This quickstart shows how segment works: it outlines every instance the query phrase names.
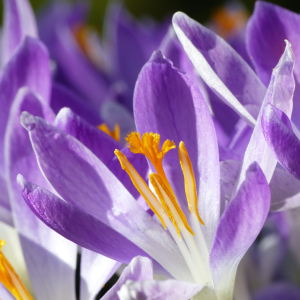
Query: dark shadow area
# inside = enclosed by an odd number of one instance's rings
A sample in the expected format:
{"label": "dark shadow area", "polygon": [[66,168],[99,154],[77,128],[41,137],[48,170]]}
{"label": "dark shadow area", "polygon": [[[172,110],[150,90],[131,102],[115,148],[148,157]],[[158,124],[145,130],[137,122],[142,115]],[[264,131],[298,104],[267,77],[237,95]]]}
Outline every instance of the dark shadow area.
{"label": "dark shadow area", "polygon": [[119,277],[117,274],[114,274],[110,279],[104,286],[97,295],[95,299],[98,300],[102,298],[117,281],[118,281]]}

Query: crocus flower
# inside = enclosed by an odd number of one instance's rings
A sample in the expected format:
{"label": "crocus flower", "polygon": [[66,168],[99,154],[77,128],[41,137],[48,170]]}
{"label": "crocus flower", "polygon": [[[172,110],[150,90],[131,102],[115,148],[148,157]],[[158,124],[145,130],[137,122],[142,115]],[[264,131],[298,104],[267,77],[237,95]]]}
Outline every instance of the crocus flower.
{"label": "crocus flower", "polygon": [[[216,134],[208,107],[197,86],[188,75],[173,67],[170,61],[164,58],[160,52],[155,52],[140,74],[135,89],[134,109],[136,123],[142,140],[137,133],[129,136],[128,141],[133,152],[146,154],[151,160],[154,174],[150,174],[150,179],[160,200],[160,203],[145,182],[128,162],[126,156],[117,151],[118,156],[136,186],[163,224],[145,212],[108,168],[88,149],[71,136],[51,125],[44,120],[24,112],[21,119],[22,124],[28,131],[41,169],[60,197],[26,180],[20,175],[17,180],[21,186],[24,199],[36,215],[51,228],[67,238],[86,248],[124,262],[127,255],[144,255],[152,259],[155,271],[162,276],[176,279],[165,285],[169,289],[178,285],[194,286],[182,299],[187,299],[199,293],[199,299],[232,299],[236,269],[241,258],[257,236],[264,223],[269,210],[270,199],[269,188],[264,175],[255,161],[248,166],[241,184],[234,196],[229,198],[228,206],[225,198],[219,194],[220,186],[219,164]],[[153,280],[149,282],[127,284],[120,290],[130,294],[136,291],[150,297],[159,283]],[[179,146],[180,160],[174,149],[174,145]],[[106,236],[100,231],[105,226]],[[160,283],[160,290],[164,289],[164,284]],[[185,185],[187,193],[188,203],[185,194]],[[182,173],[180,159],[183,169]]]}

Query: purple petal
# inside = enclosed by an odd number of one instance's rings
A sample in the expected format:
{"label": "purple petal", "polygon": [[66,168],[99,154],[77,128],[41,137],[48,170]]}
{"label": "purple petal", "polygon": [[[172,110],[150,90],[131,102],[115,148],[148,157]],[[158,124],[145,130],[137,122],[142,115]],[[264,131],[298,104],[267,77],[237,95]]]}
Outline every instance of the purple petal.
{"label": "purple petal", "polygon": [[217,293],[221,298],[232,297],[237,266],[245,253],[254,241],[261,229],[265,221],[269,211],[270,205],[270,191],[265,177],[258,164],[254,162],[247,171],[246,178],[237,193],[234,199],[231,200],[220,220],[215,236],[210,256],[210,263],[216,289]]}
{"label": "purple petal", "polygon": [[141,281],[148,280],[153,278],[153,272],[152,261],[146,257],[138,256],[134,258],[133,259],[130,263],[123,271],[119,279],[115,285],[104,295],[102,299],[105,300],[113,300],[117,298],[117,292],[119,291],[123,284],[125,284],[128,280],[135,281]]}
{"label": "purple petal", "polygon": [[[149,254],[171,273],[180,278],[183,276],[189,276],[189,272],[181,254],[175,244],[169,233],[155,220],[151,218],[135,200],[126,189],[96,156],[81,143],[66,133],[50,125],[43,120],[32,116],[24,112],[21,121],[24,127],[28,130],[40,167],[43,171],[43,173],[58,193],[62,196],[64,200],[76,206],[113,229],[128,239]],[[177,260],[176,266],[172,263]]]}
{"label": "purple petal", "polygon": [[19,174],[18,182],[22,189],[22,194],[24,199],[32,211],[49,227],[61,235],[79,245],[90,250],[115,260],[125,263],[129,263],[132,258],[137,255],[148,255],[121,235],[92,216],[68,203],[46,190],[27,181]]}
{"label": "purple petal", "polygon": [[[200,292],[204,286],[203,295],[198,295],[197,299],[216,299],[211,297],[205,293],[205,286],[197,284],[192,283],[173,280],[158,281],[152,280],[145,281],[139,281],[141,282],[129,281],[123,285],[118,294],[119,298],[125,300],[143,299],[160,300],[172,300],[177,299],[184,300],[188,300]],[[208,296],[210,298],[204,298]]]}
{"label": "purple petal", "polygon": [[266,89],[249,65],[220,37],[207,28],[198,23],[179,11],[173,17],[173,24],[175,31],[185,50],[200,75],[210,88],[224,101],[233,109],[248,123],[253,125],[258,114]]}
{"label": "purple petal", "polygon": [[296,300],[300,299],[300,288],[289,283],[276,283],[260,291],[257,291],[254,295],[253,299],[256,300],[281,300],[283,299]]}
{"label": "purple petal", "polygon": [[[196,84],[183,72],[173,67],[171,62],[163,57],[161,53],[157,51],[152,56],[150,60],[144,67],[139,76],[135,90],[134,99],[134,113],[138,131],[141,133],[148,132],[160,133],[161,143],[167,139],[173,140],[178,147],[180,141],[184,142],[193,165],[197,187],[199,202],[199,209],[201,217],[206,224],[204,230],[209,248],[219,219],[219,167],[217,141],[214,126],[209,110],[205,101]],[[184,188],[184,182],[177,151],[172,150],[165,156],[164,161],[167,176],[173,183],[173,187],[183,209],[187,211],[187,205]]]}
{"label": "purple petal", "polygon": [[62,85],[55,83],[52,85],[51,98],[51,104],[50,102],[51,107],[56,114],[64,107],[70,108],[70,109],[83,118],[88,122],[93,125],[98,125],[102,123],[99,113],[96,108],[83,99],[81,97]]}
{"label": "purple petal", "polygon": [[272,79],[268,88],[257,122],[246,151],[245,154],[239,179],[236,185],[236,191],[245,178],[246,171],[251,164],[255,161],[260,165],[269,183],[276,168],[277,160],[272,153],[265,140],[262,129],[262,122],[263,110],[267,103],[270,103],[281,109],[287,113],[290,118],[293,105],[294,79],[293,72],[294,58],[290,43],[286,42],[286,48],[278,64],[273,72]]}
{"label": "purple petal", "polygon": [[[297,29],[300,25],[300,15],[276,5],[258,0],[255,5],[255,9],[253,14],[249,21],[247,28],[247,46],[252,57],[258,74],[265,85],[266,85],[270,82],[272,70],[277,63],[284,49],[284,40],[287,39],[292,45],[295,57],[299,57],[300,53],[300,35]],[[295,70],[296,90],[295,89],[293,120],[298,128],[300,124],[299,120],[300,106],[300,66],[296,60]]]}
{"label": "purple petal", "polygon": [[280,163],[285,169],[299,180],[300,178],[300,159],[299,161],[300,153],[300,141],[293,132],[291,126],[289,119],[283,112],[277,109],[269,103],[264,110],[262,121],[262,129],[267,143],[270,148],[275,155],[277,159]]}
{"label": "purple petal", "polygon": [[89,300],[93,300],[101,289],[112,276],[120,266],[121,263],[96,253],[82,247],[81,257],[80,274],[80,299]]}
{"label": "purple petal", "polygon": [[[59,73],[65,83],[66,83],[85,98],[96,107],[99,108],[100,104],[104,101],[108,91],[110,82],[105,75],[100,72],[96,68],[89,60],[80,48],[73,34],[73,26],[77,25],[83,21],[78,18],[78,9],[75,5],[75,12],[71,10],[67,5],[59,3],[55,3],[50,9],[42,23],[42,33],[41,38],[48,48],[52,58],[55,60]],[[82,8],[79,3],[78,7]]]}
{"label": "purple petal", "polygon": [[30,36],[36,38],[38,37],[35,18],[31,7],[29,1],[25,0],[17,1],[19,0],[4,0],[4,15],[3,34],[3,38],[2,42],[3,46],[1,53],[2,57],[1,61],[3,65],[7,63],[10,59],[20,44],[22,40],[25,36]]}
{"label": "purple petal", "polygon": [[53,120],[53,114],[49,109],[38,97],[26,88],[22,88],[18,93],[11,109],[5,139],[5,148],[6,166],[9,192],[12,208],[16,223],[15,224],[19,234],[22,247],[30,278],[37,297],[44,299],[62,298],[75,299],[74,285],[77,251],[77,246],[71,243],[50,229],[35,217],[27,206],[23,199],[16,181],[17,174],[21,172],[28,178],[47,188],[51,189],[45,178],[40,171],[27,133],[19,122],[21,111],[26,110],[36,115],[46,117],[49,121]]}
{"label": "purple petal", "polygon": [[[121,149],[121,145],[108,135],[96,127],[92,126],[75,114],[69,109],[64,108],[60,111],[55,120],[55,125],[60,129],[73,136],[83,144],[97,156],[119,180],[136,199],[140,196],[126,172],[124,172],[120,166],[120,162],[114,153],[115,149]],[[133,165],[142,177],[142,178],[146,179],[148,174],[148,165],[144,156],[134,155],[129,151],[128,147],[124,147],[122,151]]]}
{"label": "purple petal", "polygon": [[4,135],[6,128],[11,105],[18,91],[22,87],[27,86],[42,97],[43,101],[48,101],[50,93],[51,79],[49,65],[49,57],[46,48],[37,40],[27,37],[23,41],[10,61],[4,68],[0,83],[0,104],[1,108],[0,113],[0,169],[3,168],[4,163],[3,152]]}
{"label": "purple petal", "polygon": [[63,108],[58,114],[55,121],[54,125],[58,128],[64,131],[78,140],[103,162],[107,166],[115,156],[114,151],[115,149],[119,149],[121,148],[119,143],[111,137],[96,127],[89,124],[79,116],[74,113],[73,111],[68,108]]}
{"label": "purple petal", "polygon": [[[148,60],[154,50],[157,50],[163,38],[167,32],[169,25],[169,21],[158,25],[153,23],[147,23],[143,24],[142,22],[134,20],[124,8],[120,5],[113,5],[109,18],[111,18],[106,20],[111,24],[107,24],[108,28],[107,36],[112,44],[112,59],[115,63],[116,72],[118,73],[118,77],[126,82],[131,92],[131,98],[138,75],[144,65]],[[132,109],[132,103],[131,101],[127,103],[127,108]]]}

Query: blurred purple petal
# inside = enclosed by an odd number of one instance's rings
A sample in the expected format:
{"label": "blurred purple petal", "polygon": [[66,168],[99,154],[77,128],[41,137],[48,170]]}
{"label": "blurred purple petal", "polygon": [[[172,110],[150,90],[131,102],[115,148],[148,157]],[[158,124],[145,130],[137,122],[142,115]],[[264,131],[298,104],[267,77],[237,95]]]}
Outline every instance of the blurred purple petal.
{"label": "blurred purple petal", "polygon": [[[134,243],[154,258],[165,268],[176,277],[189,276],[187,267],[179,250],[168,232],[155,220],[151,218],[135,200],[126,189],[96,156],[81,143],[71,136],[47,123],[41,119],[30,115],[24,112],[21,119],[22,124],[28,131],[41,169],[48,180],[58,193],[62,196],[65,201],[74,205],[116,231]],[[176,267],[172,262],[177,261]],[[163,246],[164,251],[161,250]]]}
{"label": "blurred purple petal", "polygon": [[225,298],[233,295],[234,281],[238,264],[245,253],[254,241],[263,226],[269,211],[270,205],[270,191],[265,177],[258,164],[254,162],[247,171],[246,178],[235,196],[230,202],[220,220],[215,236],[214,241],[210,255],[210,261],[215,287],[217,294],[221,295]]}
{"label": "blurred purple petal", "polygon": [[295,300],[299,300],[300,298],[300,288],[289,283],[282,283],[278,282],[280,283],[275,283],[272,285],[261,290],[256,292],[253,297],[253,300],[280,300],[284,299]]}
{"label": "blurred purple petal", "polygon": [[100,112],[92,105],[87,101],[79,96],[69,89],[57,83],[53,83],[52,87],[51,96],[51,104],[50,102],[51,107],[56,115],[62,108],[66,107],[69,108],[88,122],[93,125],[98,125],[102,123],[100,116]]}
{"label": "blurred purple petal", "polygon": [[115,124],[119,124],[120,128],[120,142],[123,146],[125,143],[125,139],[124,139],[127,135],[133,131],[136,131],[134,119],[132,113],[125,107],[121,104],[116,102],[110,101],[105,101],[102,106],[100,111],[100,115],[103,120],[110,128],[114,128]]}
{"label": "blurred purple petal", "polygon": [[137,282],[152,279],[153,277],[153,271],[152,262],[149,258],[140,256],[138,256],[134,258],[133,259],[130,263],[123,271],[119,279],[113,287],[104,295],[102,299],[105,300],[113,300],[117,299],[117,292],[118,292],[124,283],[125,285],[127,281],[133,281]]}
{"label": "blurred purple petal", "polygon": [[89,101],[96,107],[99,108],[102,102],[104,101],[109,89],[109,81],[104,74],[99,71],[86,56],[76,41],[73,31],[76,25],[79,25],[82,21],[82,16],[77,12],[81,9],[82,13],[82,3],[74,6],[73,10],[65,3],[55,2],[44,16],[41,23],[41,38],[48,48],[52,59],[54,59],[58,69],[57,71],[67,84]]}
{"label": "blurred purple petal", "polygon": [[[158,50],[152,56],[149,62],[145,65],[140,74],[136,85],[134,97],[134,113],[138,131],[141,133],[148,132],[152,132],[160,134],[162,144],[167,139],[173,140],[177,147],[181,141],[183,141],[189,154],[194,170],[198,194],[201,216],[206,225],[204,230],[208,245],[212,242],[213,234],[216,228],[220,213],[219,210],[219,167],[217,141],[213,121],[206,103],[196,84],[192,81],[188,75],[173,67],[171,62],[165,58]],[[164,163],[166,174],[171,182],[183,210],[187,211],[187,203],[185,199],[184,181],[179,160],[177,151],[172,150],[164,157]],[[201,179],[201,186],[199,183]]]}
{"label": "blurred purple petal", "polygon": [[37,33],[36,23],[34,14],[30,5],[30,2],[26,0],[3,0],[4,6],[4,15],[3,34],[2,47],[3,47],[1,52],[2,56],[1,61],[4,66],[10,59],[18,47],[21,43],[22,39],[26,36],[30,36],[36,38],[38,34]]}
{"label": "blurred purple petal", "polygon": [[18,91],[21,87],[26,86],[36,93],[40,95],[43,101],[47,102],[49,99],[51,83],[51,79],[48,52],[41,42],[32,38],[26,37],[21,44],[14,55],[9,62],[4,68],[0,83],[0,104],[1,108],[0,113],[0,171],[3,167],[4,163],[3,151],[4,147],[4,135],[6,128],[11,105]]}
{"label": "blurred purple petal", "polygon": [[117,270],[121,264],[118,262],[106,257],[89,250],[83,247],[81,253],[80,278],[80,299],[89,300],[93,300],[101,289]]}
{"label": "blurred purple petal", "polygon": [[20,124],[20,115],[23,110],[29,111],[35,115],[42,116],[51,121],[54,116],[50,109],[34,94],[26,88],[20,89],[12,106],[7,127],[5,142],[5,148],[6,166],[8,181],[8,185],[11,203],[15,219],[15,225],[18,231],[27,267],[33,288],[34,288],[36,297],[48,300],[55,298],[60,298],[75,299],[74,285],[77,251],[77,246],[62,237],[50,229],[34,216],[24,201],[20,192],[16,179],[18,173],[22,173],[28,178],[49,189],[51,189],[49,185],[39,169],[31,143],[28,134]]}
{"label": "blurred purple petal", "polygon": [[[134,20],[132,16],[124,9],[123,5],[117,4],[112,4],[107,21],[106,27],[107,31],[106,34],[111,44],[112,57],[111,58],[115,63],[116,72],[118,73],[119,78],[124,80],[128,85],[131,94],[129,99],[131,99],[136,81],[139,73],[143,66],[148,60],[154,50],[158,49],[161,42],[167,31],[169,26],[169,22],[158,24],[143,22]],[[132,103],[130,100],[126,106],[128,109],[132,110]]]}

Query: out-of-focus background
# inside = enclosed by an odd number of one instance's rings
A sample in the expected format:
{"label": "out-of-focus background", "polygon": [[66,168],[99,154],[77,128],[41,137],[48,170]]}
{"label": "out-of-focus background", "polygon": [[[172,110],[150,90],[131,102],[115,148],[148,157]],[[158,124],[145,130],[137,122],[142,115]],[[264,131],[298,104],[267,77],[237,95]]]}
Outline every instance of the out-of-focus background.
{"label": "out-of-focus background", "polygon": [[[204,23],[208,21],[216,11],[219,8],[230,1],[226,0],[123,0],[128,10],[135,16],[140,18],[150,16],[157,20],[161,20],[168,16],[172,16],[173,13],[177,11],[182,11],[198,21]],[[91,6],[89,23],[96,29],[101,30],[105,9],[109,0],[82,0],[82,2],[90,2]],[[300,12],[300,0],[273,0],[268,2],[274,3],[296,12]],[[37,13],[46,3],[51,2],[48,0],[29,0]],[[239,1],[235,1],[245,6],[251,15],[256,1],[252,0],[241,0]],[[2,6],[0,13],[2,17]],[[59,2],[63,0],[55,0]],[[234,0],[229,2],[235,2]]]}

